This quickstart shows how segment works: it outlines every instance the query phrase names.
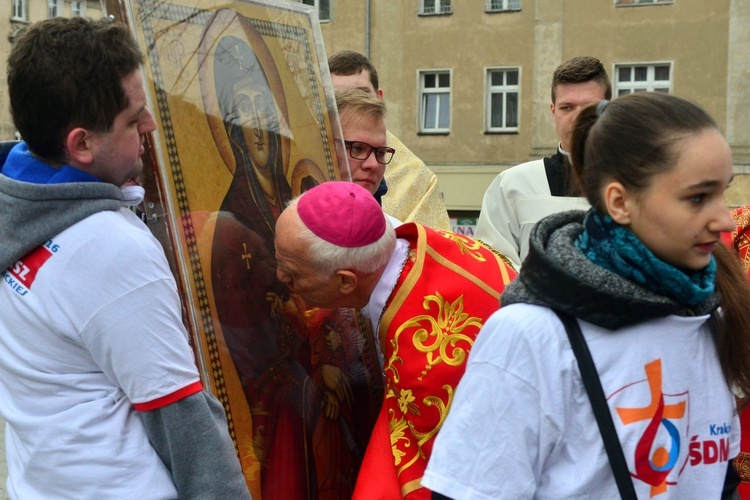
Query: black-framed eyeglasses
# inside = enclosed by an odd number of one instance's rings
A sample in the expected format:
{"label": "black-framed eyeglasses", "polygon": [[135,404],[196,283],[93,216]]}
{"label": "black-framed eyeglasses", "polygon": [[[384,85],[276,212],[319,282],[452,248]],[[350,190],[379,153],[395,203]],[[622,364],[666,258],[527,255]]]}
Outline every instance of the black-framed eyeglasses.
{"label": "black-framed eyeglasses", "polygon": [[389,147],[374,147],[366,143],[358,141],[349,141],[345,140],[344,142],[352,158],[360,160],[366,160],[374,150],[375,154],[375,158],[378,163],[386,165],[391,161],[396,149]]}

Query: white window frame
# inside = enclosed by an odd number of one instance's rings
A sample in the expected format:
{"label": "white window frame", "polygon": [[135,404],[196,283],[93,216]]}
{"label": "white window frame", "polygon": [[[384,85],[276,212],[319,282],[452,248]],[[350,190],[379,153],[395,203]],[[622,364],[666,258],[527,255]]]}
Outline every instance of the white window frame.
{"label": "white window frame", "polygon": [[62,0],[48,0],[48,17],[50,18],[57,17],[62,15]]}
{"label": "white window frame", "polygon": [[86,9],[88,6],[88,2],[85,0],[70,0],[70,16],[86,17]]}
{"label": "white window frame", "polygon": [[419,15],[444,15],[452,13],[452,9],[451,0],[420,0],[419,5]]}
{"label": "white window frame", "polygon": [[658,5],[673,4],[675,0],[615,0],[615,7],[632,7],[643,6]]}
{"label": "white window frame", "polygon": [[485,12],[503,12],[520,11],[522,7],[521,4],[521,0],[486,0],[485,7]]}
{"label": "white window frame", "polygon": [[[485,69],[485,130],[488,132],[515,133],[519,131],[520,121],[521,97],[521,67],[507,66],[509,67],[493,67]],[[497,94],[502,94],[502,125],[498,126],[492,126],[492,110],[493,96]],[[515,125],[508,125],[508,97],[514,93],[516,97],[515,109],[516,121]],[[492,85],[492,75],[503,71],[504,76],[502,85]],[[507,83],[507,72],[517,72],[517,82],[515,85]]]}
{"label": "white window frame", "polygon": [[28,0],[12,0],[12,20],[24,21],[28,21]]}
{"label": "white window frame", "polygon": [[[330,22],[332,17],[331,13],[333,0],[296,0],[306,5],[314,6],[318,12],[318,17],[320,22]],[[324,17],[325,12],[321,9],[327,5],[327,13]]]}
{"label": "white window frame", "polygon": [[[419,99],[419,132],[423,134],[446,134],[450,132],[451,118],[452,79],[452,71],[449,69],[431,69],[427,70],[418,70],[418,77]],[[435,126],[431,128],[427,128],[426,123],[426,113],[427,103],[429,96],[440,95],[447,94],[448,115],[448,123],[444,126],[440,126],[441,108],[441,99],[438,97],[435,101],[434,120]],[[425,88],[425,79],[427,75],[434,75],[435,79],[436,87]],[[448,74],[448,86],[444,87],[440,86],[440,75]]]}
{"label": "white window frame", "polygon": [[[672,93],[672,86],[674,71],[674,66],[672,62],[666,61],[659,62],[617,63],[616,63],[613,70],[614,80],[614,95],[615,97],[629,93],[646,91]],[[656,68],[666,67],[665,66],[669,68],[669,80],[656,79]],[[646,70],[645,79],[635,80],[635,76],[636,69]],[[621,80],[621,70],[629,70],[629,79],[625,80]]]}

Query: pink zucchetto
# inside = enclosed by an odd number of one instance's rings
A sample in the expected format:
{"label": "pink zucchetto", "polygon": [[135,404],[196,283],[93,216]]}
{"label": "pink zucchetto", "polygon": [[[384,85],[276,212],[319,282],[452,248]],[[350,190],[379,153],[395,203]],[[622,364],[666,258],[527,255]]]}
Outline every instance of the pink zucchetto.
{"label": "pink zucchetto", "polygon": [[303,194],[297,203],[297,211],[301,220],[316,236],[337,246],[351,248],[361,247],[374,243],[385,233],[386,227],[385,217],[380,206],[370,192],[355,183],[339,181],[329,181],[314,187]]}

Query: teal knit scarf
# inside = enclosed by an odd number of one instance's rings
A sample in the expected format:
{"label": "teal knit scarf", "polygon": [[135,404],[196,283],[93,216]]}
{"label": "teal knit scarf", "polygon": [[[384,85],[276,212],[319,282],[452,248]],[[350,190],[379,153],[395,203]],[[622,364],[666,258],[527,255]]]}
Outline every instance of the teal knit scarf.
{"label": "teal knit scarf", "polygon": [[690,306],[694,306],[708,299],[715,290],[716,262],[713,256],[706,267],[698,271],[684,271],[670,265],[656,257],[630,230],[614,222],[611,217],[600,213],[592,208],[586,216],[583,223],[584,229],[576,243],[585,256],[595,264],[608,270],[624,278],[635,282],[656,293],[673,299],[679,303]]}

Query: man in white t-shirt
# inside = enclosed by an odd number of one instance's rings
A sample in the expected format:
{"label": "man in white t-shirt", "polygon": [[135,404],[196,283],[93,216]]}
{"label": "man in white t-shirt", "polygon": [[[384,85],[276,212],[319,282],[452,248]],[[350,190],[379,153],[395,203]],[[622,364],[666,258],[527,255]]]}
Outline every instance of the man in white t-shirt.
{"label": "man in white t-shirt", "polygon": [[155,129],[155,122],[147,107],[140,50],[125,26],[105,20],[93,21],[77,17],[50,19],[31,26],[15,45],[7,64],[10,101],[15,124],[25,142],[0,146],[0,275],[0,413],[6,421],[7,489],[11,498],[250,498],[220,402],[204,391],[181,318],[181,305],[162,247],[133,212],[123,206],[122,186],[141,173],[144,136]]}

